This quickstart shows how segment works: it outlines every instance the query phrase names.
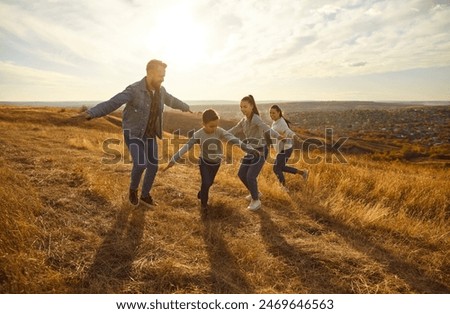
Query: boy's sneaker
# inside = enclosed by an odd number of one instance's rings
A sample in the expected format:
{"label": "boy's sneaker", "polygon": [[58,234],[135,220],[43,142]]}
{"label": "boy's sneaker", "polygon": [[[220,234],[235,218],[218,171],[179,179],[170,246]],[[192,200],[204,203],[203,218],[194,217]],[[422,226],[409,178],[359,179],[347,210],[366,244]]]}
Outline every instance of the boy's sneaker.
{"label": "boy's sneaker", "polygon": [[140,202],[146,206],[150,207],[151,206],[155,206],[158,204],[152,199],[153,198],[149,195],[145,196],[141,196],[140,201]]}
{"label": "boy's sneaker", "polygon": [[[251,194],[248,195],[244,198],[248,201],[251,201],[252,199],[252,198]],[[262,197],[262,193],[260,192],[258,192],[258,198],[261,198]]]}
{"label": "boy's sneaker", "polygon": [[281,190],[285,192],[289,192],[289,190],[286,186],[281,184],[280,187]]}
{"label": "boy's sneaker", "polygon": [[247,208],[248,210],[255,211],[261,208],[261,202],[258,198],[258,200],[252,200]]}
{"label": "boy's sneaker", "polygon": [[138,192],[139,191],[135,190],[130,189],[129,192],[129,201],[132,205],[137,206],[139,203]]}
{"label": "boy's sneaker", "polygon": [[303,170],[302,176],[305,182],[306,181],[308,180],[309,172],[309,171],[305,169],[306,170]]}
{"label": "boy's sneaker", "polygon": [[205,205],[201,204],[200,209],[201,218],[204,219],[208,218],[208,205]]}

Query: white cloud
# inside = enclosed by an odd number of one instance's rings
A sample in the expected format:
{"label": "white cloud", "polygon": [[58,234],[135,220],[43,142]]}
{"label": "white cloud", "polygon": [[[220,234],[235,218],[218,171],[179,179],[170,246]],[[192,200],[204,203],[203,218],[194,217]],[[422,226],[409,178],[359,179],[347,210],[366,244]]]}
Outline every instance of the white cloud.
{"label": "white cloud", "polygon": [[28,84],[37,82],[43,85],[57,85],[62,82],[63,84],[76,79],[74,76],[63,74],[57,72],[40,70],[33,68],[18,65],[8,62],[0,62],[0,83],[4,84],[9,82],[13,82],[19,79],[21,84]]}
{"label": "white cloud", "polygon": [[[448,1],[361,1],[288,0],[218,1],[211,0],[179,1],[112,0],[108,1],[23,1],[3,1],[0,5],[0,40],[7,45],[0,53],[0,76],[9,75],[11,82],[27,75],[62,75],[61,80],[72,78],[88,81],[98,80],[108,86],[115,81],[120,87],[144,76],[145,63],[151,58],[161,58],[169,63],[167,82],[183,95],[192,98],[203,98],[207,85],[208,93],[226,95],[225,89],[241,91],[248,84],[265,89],[275,81],[297,81],[308,78],[347,77],[431,67],[450,66],[450,6]],[[36,69],[36,72],[26,73],[25,69]],[[108,87],[96,86],[104,92]]]}
{"label": "white cloud", "polygon": [[[253,69],[241,72],[243,79],[248,78],[256,71],[259,75],[280,77],[294,75],[323,77],[374,73],[413,68],[419,64],[423,67],[450,64],[450,55],[443,53],[448,47],[443,38],[450,39],[447,29],[450,28],[450,11],[448,6],[439,12],[440,16],[435,13],[432,6],[423,1],[414,1],[408,4],[421,12],[412,10],[400,1],[359,2],[337,1],[332,3],[312,1],[277,1],[276,5],[269,1],[260,1],[247,3],[235,2],[211,6],[207,19],[216,38],[222,38],[223,62],[228,68],[234,66]],[[234,28],[222,27],[221,22],[230,18],[235,21]],[[346,66],[358,62],[367,62],[367,66],[358,68]],[[429,55],[430,48],[435,51],[432,58],[426,60],[419,55]],[[434,38],[437,34],[441,34],[439,38]]]}

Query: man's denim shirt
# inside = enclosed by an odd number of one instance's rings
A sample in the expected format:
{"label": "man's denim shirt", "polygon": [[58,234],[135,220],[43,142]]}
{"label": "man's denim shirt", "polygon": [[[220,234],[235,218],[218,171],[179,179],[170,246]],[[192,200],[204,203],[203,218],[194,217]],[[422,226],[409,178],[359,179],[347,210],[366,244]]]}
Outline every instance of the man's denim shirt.
{"label": "man's denim shirt", "polygon": [[[129,132],[131,137],[143,138],[147,125],[149,117],[152,98],[150,93],[146,87],[146,81],[145,77],[140,81],[136,82],[128,86],[125,90],[111,98],[110,100],[100,103],[93,107],[87,110],[88,114],[93,118],[102,117],[116,110],[125,103],[122,117],[122,125],[124,132]],[[168,106],[185,112],[190,110],[188,105],[166,92],[165,88],[161,86],[160,92],[161,96],[159,124],[157,126],[157,133],[159,138],[161,138],[162,130],[164,104]]]}

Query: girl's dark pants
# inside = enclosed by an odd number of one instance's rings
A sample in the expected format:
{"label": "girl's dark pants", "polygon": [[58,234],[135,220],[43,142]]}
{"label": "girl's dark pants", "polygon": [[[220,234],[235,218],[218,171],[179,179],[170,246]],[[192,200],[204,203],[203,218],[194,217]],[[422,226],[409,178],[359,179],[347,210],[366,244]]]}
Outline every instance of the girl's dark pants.
{"label": "girl's dark pants", "polygon": [[290,148],[281,152],[277,154],[275,163],[273,167],[273,170],[277,177],[280,183],[283,185],[285,184],[285,178],[283,172],[285,172],[295,174],[299,171],[295,168],[287,166],[286,164],[291,155],[293,151],[293,147]]}

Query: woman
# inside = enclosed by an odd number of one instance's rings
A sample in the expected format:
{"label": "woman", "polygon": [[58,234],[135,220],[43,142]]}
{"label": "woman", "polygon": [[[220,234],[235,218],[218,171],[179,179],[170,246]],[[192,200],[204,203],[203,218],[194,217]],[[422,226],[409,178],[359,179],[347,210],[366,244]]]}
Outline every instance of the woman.
{"label": "woman", "polygon": [[260,152],[260,156],[256,156],[248,154],[243,158],[238,173],[240,179],[249,191],[250,195],[245,198],[251,201],[247,209],[252,210],[257,210],[261,208],[261,203],[260,199],[261,193],[258,192],[257,178],[263,166],[268,154],[268,143],[270,143],[270,138],[283,139],[281,135],[274,131],[266,124],[261,120],[253,95],[248,95],[243,98],[240,103],[240,109],[244,116],[235,126],[227,131],[232,134],[236,135],[241,132],[244,134],[245,138],[244,142]]}
{"label": "woman", "polygon": [[277,154],[273,170],[279,181],[283,189],[287,191],[284,174],[284,172],[288,173],[301,175],[306,181],[308,177],[308,170],[301,170],[285,165],[292,154],[293,150],[292,138],[299,140],[299,138],[289,127],[290,122],[284,118],[282,111],[278,105],[273,105],[270,109],[270,116],[273,121],[271,128],[280,134],[285,136],[284,140],[280,141],[274,145],[276,150]]}

